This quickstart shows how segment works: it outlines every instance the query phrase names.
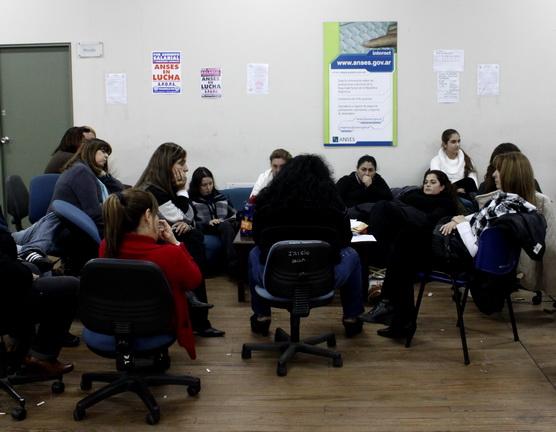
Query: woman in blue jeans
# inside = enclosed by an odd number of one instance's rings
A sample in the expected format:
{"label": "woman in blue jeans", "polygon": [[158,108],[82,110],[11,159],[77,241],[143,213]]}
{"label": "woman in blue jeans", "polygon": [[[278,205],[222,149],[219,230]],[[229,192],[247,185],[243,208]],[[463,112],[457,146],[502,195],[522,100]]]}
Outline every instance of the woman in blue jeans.
{"label": "woman in blue jeans", "polygon": [[253,235],[256,246],[250,253],[249,262],[249,278],[252,302],[251,330],[255,333],[268,335],[271,319],[270,307],[264,304],[254,290],[255,286],[263,284],[264,267],[269,249],[275,242],[283,240],[323,240],[331,245],[336,255],[335,276],[335,286],[340,289],[343,314],[342,321],[345,328],[346,336],[351,337],[361,332],[362,324],[358,317],[363,312],[362,275],[359,257],[350,245],[352,235],[346,209],[331,177],[330,171],[323,159],[316,155],[300,155],[288,162],[270,184],[260,192],[257,198],[253,227]]}

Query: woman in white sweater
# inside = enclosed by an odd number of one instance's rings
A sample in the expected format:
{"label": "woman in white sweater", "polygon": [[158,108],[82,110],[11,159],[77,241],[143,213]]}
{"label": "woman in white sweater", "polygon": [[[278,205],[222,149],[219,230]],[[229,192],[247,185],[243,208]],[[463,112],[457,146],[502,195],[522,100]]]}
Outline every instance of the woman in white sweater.
{"label": "woman in white sweater", "polygon": [[459,194],[465,198],[470,199],[477,192],[478,184],[477,175],[470,158],[460,147],[461,141],[459,133],[453,129],[447,129],[442,134],[442,143],[438,153],[430,162],[430,170],[440,170],[446,173],[451,182],[454,186]]}

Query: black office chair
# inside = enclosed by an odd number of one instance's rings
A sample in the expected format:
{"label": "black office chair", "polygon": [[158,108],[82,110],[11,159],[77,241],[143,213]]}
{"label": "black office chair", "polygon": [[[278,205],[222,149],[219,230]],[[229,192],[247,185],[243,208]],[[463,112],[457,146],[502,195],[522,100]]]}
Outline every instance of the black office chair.
{"label": "black office chair", "polygon": [[[520,250],[519,246],[513,243],[510,237],[502,228],[493,227],[483,231],[479,238],[478,250],[474,260],[474,269],[498,277],[506,277],[514,274],[519,258]],[[459,272],[447,273],[436,271],[419,274],[421,284],[416,303],[415,320],[415,327],[426,284],[433,281],[450,284],[452,291],[452,299],[456,305],[457,319],[464,358],[464,362],[467,366],[470,362],[463,316],[470,288],[469,283],[472,277],[471,272]],[[512,286],[508,286],[504,291],[505,301],[507,305],[514,338],[514,341],[519,341],[518,333],[511,298]],[[406,347],[410,347],[414,332],[406,338]],[[460,288],[464,288],[463,295]]]}
{"label": "black office chair", "polygon": [[250,359],[252,351],[278,351],[282,352],[277,365],[277,376],[287,376],[287,362],[294,357],[297,352],[301,352],[328,358],[332,358],[334,367],[341,367],[343,363],[341,354],[335,351],[314,346],[327,341],[328,347],[334,347],[336,343],[335,335],[331,332],[321,335],[300,340],[300,318],[308,316],[312,308],[325,305],[331,302],[334,296],[334,258],[331,246],[327,243],[322,241],[302,240],[298,241],[281,241],[274,244],[270,249],[267,259],[264,274],[264,287],[255,286],[256,293],[271,306],[288,310],[290,314],[290,335],[280,328],[276,330],[274,343],[247,343],[242,346],[242,359]]}
{"label": "black office chair", "polygon": [[22,229],[22,220],[28,215],[29,201],[29,192],[22,179],[19,175],[9,175],[6,180],[7,213],[12,217],[12,222],[18,231]]}
{"label": "black office chair", "polygon": [[170,366],[168,348],[176,339],[173,325],[174,305],[169,285],[159,267],[154,263],[145,261],[98,258],[88,262],[82,271],[80,294],[80,316],[84,326],[83,339],[90,349],[100,356],[116,359],[117,372],[83,373],[81,380],[81,390],[90,390],[94,381],[110,383],[77,402],[73,415],[76,421],[83,420],[88,408],[113,395],[131,390],[140,397],[150,412],[145,416],[148,424],[157,424],[160,418],[160,409],[148,387],[169,384],[187,386],[188,395],[197,395],[201,388],[200,379],[192,376],[171,376],[164,373]]}

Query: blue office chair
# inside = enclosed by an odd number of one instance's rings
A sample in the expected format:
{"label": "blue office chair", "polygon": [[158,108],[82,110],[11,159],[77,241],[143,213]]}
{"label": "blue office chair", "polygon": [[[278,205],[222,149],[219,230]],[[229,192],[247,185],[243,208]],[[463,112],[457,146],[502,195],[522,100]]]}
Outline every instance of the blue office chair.
{"label": "blue office chair", "polygon": [[135,392],[148,408],[147,423],[156,425],[160,418],[160,409],[148,386],[171,385],[186,386],[189,395],[194,396],[199,393],[201,386],[200,379],[192,376],[171,376],[164,373],[170,366],[169,347],[175,342],[174,303],[170,288],[164,275],[157,265],[147,261],[99,258],[89,261],[82,271],[79,299],[79,315],[84,326],[83,338],[88,347],[99,356],[116,359],[116,372],[83,373],[81,380],[81,390],[90,390],[94,381],[109,383],[78,402],[73,413],[74,420],[79,421],[85,417],[87,409],[110,396],[127,391]]}
{"label": "blue office chair", "polygon": [[290,313],[290,334],[279,328],[275,331],[275,343],[247,343],[242,346],[242,359],[250,359],[252,351],[278,351],[282,352],[277,365],[277,376],[283,376],[287,375],[287,362],[293,358],[297,352],[300,352],[333,359],[333,367],[341,367],[343,363],[341,354],[335,351],[314,346],[327,341],[328,347],[334,347],[336,343],[335,335],[331,332],[321,335],[300,340],[300,318],[308,316],[312,308],[326,305],[331,302],[334,296],[334,258],[331,246],[323,241],[303,240],[299,241],[281,241],[274,244],[269,250],[264,272],[264,286],[255,286],[255,292],[272,307],[287,309]]}
{"label": "blue office chair", "polygon": [[101,239],[96,225],[90,217],[80,209],[72,204],[61,200],[54,200],[51,205],[52,210],[60,220],[64,228],[68,230],[65,235],[61,235],[58,240],[61,250],[64,251],[62,258],[64,265],[64,273],[68,275],[73,275],[78,276],[86,262],[91,259],[98,257],[98,249]]}
{"label": "blue office chair", "polygon": [[[474,259],[474,270],[483,272],[498,277],[510,276],[515,270],[519,259],[520,248],[517,244],[513,243],[508,233],[501,228],[492,227],[483,231],[479,238],[478,251]],[[452,291],[452,299],[456,306],[457,318],[465,364],[468,365],[470,362],[463,316],[469,292],[471,276],[470,271],[450,274],[437,271],[431,271],[419,274],[420,286],[415,309],[415,327],[426,284],[430,282],[438,282],[450,284]],[[519,341],[519,337],[511,300],[511,287],[505,290],[505,300],[507,304],[514,337],[514,341]],[[414,332],[407,336],[405,347],[410,347]],[[462,295],[460,288],[465,288]]]}
{"label": "blue office chair", "polygon": [[29,189],[29,219],[31,223],[35,223],[46,214],[52,198],[55,186],[60,174],[44,174],[42,175],[36,176],[31,179]]}

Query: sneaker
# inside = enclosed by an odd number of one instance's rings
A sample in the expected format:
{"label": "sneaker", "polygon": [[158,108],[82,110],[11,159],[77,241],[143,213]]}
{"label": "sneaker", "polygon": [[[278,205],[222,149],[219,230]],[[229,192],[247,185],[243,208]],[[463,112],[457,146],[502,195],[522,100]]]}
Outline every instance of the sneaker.
{"label": "sneaker", "polygon": [[381,300],[375,307],[369,311],[363,314],[359,317],[362,321],[370,323],[390,324],[394,313],[394,309],[392,305],[386,300]]}
{"label": "sneaker", "polygon": [[44,273],[52,270],[53,264],[45,255],[38,251],[33,250],[23,254],[20,258],[24,261],[29,262],[33,264],[38,268],[41,273]]}

